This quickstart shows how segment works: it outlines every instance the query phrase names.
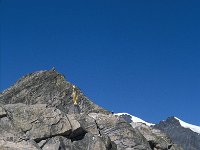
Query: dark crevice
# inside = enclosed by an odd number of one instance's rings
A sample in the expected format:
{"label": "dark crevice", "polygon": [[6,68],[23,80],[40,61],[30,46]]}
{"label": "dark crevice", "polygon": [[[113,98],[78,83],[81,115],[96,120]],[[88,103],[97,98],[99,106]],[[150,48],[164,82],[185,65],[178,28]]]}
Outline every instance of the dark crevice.
{"label": "dark crevice", "polygon": [[31,139],[32,140],[29,140],[38,150],[41,149],[37,143],[36,141]]}
{"label": "dark crevice", "polygon": [[117,150],[117,145],[112,141],[111,141],[108,147],[108,150]]}
{"label": "dark crevice", "polygon": [[84,139],[85,135],[87,132],[83,130],[82,132],[76,135],[74,135],[67,138],[71,139],[72,143],[74,141],[78,141]]}
{"label": "dark crevice", "polygon": [[168,145],[168,149],[171,149],[172,145]]}
{"label": "dark crevice", "polygon": [[9,114],[12,114],[10,112],[3,107],[1,107],[4,112],[5,110],[5,114],[2,114],[0,117],[0,118],[7,117],[9,118]]}
{"label": "dark crevice", "polygon": [[66,132],[61,134],[57,134],[45,137],[39,138],[34,139],[34,141],[38,143],[43,140],[45,140],[58,136],[62,136],[66,138],[71,140],[72,142],[75,141],[82,140],[85,136],[86,132],[87,133],[83,128],[80,128],[74,131],[70,130]]}
{"label": "dark crevice", "polygon": [[0,118],[8,117],[7,116],[7,114],[4,114],[0,116]]}
{"label": "dark crevice", "polygon": [[48,139],[39,147],[42,148],[43,148],[45,144],[50,140]]}
{"label": "dark crevice", "polygon": [[60,145],[58,150],[66,150],[65,145],[62,138],[60,138],[59,141],[60,141]]}
{"label": "dark crevice", "polygon": [[151,140],[147,142],[149,143],[151,149],[153,150],[156,146],[157,144],[155,141]]}
{"label": "dark crevice", "polygon": [[97,131],[98,130],[100,136],[102,136],[101,133],[100,128],[95,119],[95,123],[97,127]]}
{"label": "dark crevice", "polygon": [[71,130],[68,131],[64,133],[59,134],[51,135],[47,137],[37,138],[33,140],[37,143],[38,143],[43,140],[48,140],[46,139],[52,138],[58,136],[62,136],[68,138],[69,138],[69,132],[71,132]]}
{"label": "dark crevice", "polygon": [[37,138],[33,140],[37,143],[38,143],[43,140],[46,140],[55,136],[48,136],[50,137],[47,137]]}

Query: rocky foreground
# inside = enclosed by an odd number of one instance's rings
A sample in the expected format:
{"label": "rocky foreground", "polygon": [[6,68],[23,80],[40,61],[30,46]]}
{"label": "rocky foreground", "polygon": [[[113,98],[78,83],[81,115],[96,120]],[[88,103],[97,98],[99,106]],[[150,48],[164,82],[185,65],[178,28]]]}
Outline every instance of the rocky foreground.
{"label": "rocky foreground", "polygon": [[53,70],[48,71],[41,71],[29,74],[23,77],[11,87],[0,94],[0,150],[181,150],[181,148],[176,145],[160,130],[149,127],[142,124],[133,126],[122,117],[117,116],[93,103],[82,93],[78,87],[76,87],[78,99],[78,105],[74,105],[72,98],[73,85],[69,82],[65,80],[64,76]]}

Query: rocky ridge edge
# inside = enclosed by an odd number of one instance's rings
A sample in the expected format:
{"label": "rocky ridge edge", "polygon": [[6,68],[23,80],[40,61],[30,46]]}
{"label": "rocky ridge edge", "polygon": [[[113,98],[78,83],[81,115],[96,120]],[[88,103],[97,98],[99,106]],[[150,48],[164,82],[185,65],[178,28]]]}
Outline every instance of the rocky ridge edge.
{"label": "rocky ridge edge", "polygon": [[123,118],[117,117],[110,112],[95,104],[84,95],[78,87],[76,87],[78,95],[78,106],[74,106],[72,99],[73,84],[65,80],[64,76],[53,70],[48,71],[41,71],[29,74],[23,77],[12,86],[0,94],[0,149],[13,150],[20,150],[24,149],[31,150],[63,150],[67,149],[80,150],[124,150],[122,149],[132,150],[136,149],[141,150],[146,150],[157,149],[163,150],[168,149],[179,150],[179,148],[175,146],[169,141],[172,146],[164,147],[157,147],[153,146],[152,141],[148,139],[142,129],[134,128],[127,122]]}

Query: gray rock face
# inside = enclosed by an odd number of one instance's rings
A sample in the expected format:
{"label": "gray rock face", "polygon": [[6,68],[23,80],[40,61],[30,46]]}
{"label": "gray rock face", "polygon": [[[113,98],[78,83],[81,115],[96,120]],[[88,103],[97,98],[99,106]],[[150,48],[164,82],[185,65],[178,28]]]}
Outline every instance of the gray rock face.
{"label": "gray rock face", "polygon": [[[3,150],[149,150],[157,148],[155,147],[152,148],[150,141],[149,143],[150,136],[147,136],[153,131],[149,130],[150,133],[145,132],[140,128],[134,128],[127,122],[123,119],[115,116],[111,113],[95,104],[91,101],[82,93],[78,87],[76,87],[78,101],[78,105],[74,105],[72,98],[73,86],[72,84],[65,80],[64,76],[58,73],[54,70],[48,71],[41,71],[26,75],[11,87],[0,94],[0,149]],[[162,146],[160,150],[164,149]]]}
{"label": "gray rock face", "polygon": [[[53,70],[49,70],[51,71],[41,71],[29,74],[23,77],[19,80],[13,86],[8,89],[4,91],[0,97],[0,101],[2,104],[6,104],[23,103],[28,105],[35,104],[47,104],[47,106],[50,106],[55,107],[68,114],[73,114],[75,109],[73,104],[72,97],[72,87],[73,85],[65,80],[64,76]],[[78,87],[76,87],[76,88],[78,95],[78,105],[80,113],[98,112],[109,113],[111,113],[110,112],[98,106],[91,101],[82,93]]]}
{"label": "gray rock face", "polygon": [[110,146],[111,141],[109,137],[105,138],[101,136],[97,135],[93,135],[90,133],[86,133],[86,131],[82,128],[80,123],[74,118],[74,115],[70,115],[66,114],[66,115],[59,110],[53,107],[47,108],[45,104],[26,105],[19,103],[17,104],[9,104],[3,106],[6,111],[6,117],[0,118],[0,143],[1,149],[6,149],[10,150],[15,148],[20,150],[29,149],[57,150],[64,149],[69,149],[73,150],[78,149],[97,149],[101,150],[105,149],[111,149]]}
{"label": "gray rock face", "polygon": [[182,150],[182,148],[172,142],[172,140],[164,133],[160,130],[156,129],[153,128],[143,124],[135,123],[135,128],[141,132],[148,141],[152,149],[162,149],[162,150],[166,149],[173,150]]}
{"label": "gray rock face", "polygon": [[200,148],[200,135],[198,133],[194,132],[191,130],[187,128],[182,127],[177,119],[173,117],[170,117],[166,119],[168,120],[162,121],[158,124],[153,127],[157,129],[158,129],[165,133],[177,144],[182,146],[184,150],[199,150]]}
{"label": "gray rock face", "polygon": [[69,135],[72,129],[72,127],[69,120],[67,116],[66,116],[59,110],[55,108],[47,108],[45,104],[42,104],[28,105],[17,103],[19,104],[9,104],[4,106],[5,110],[8,112],[8,116],[12,119],[12,123],[17,130],[25,133],[25,139],[32,139],[36,141],[52,136],[59,135]]}
{"label": "gray rock face", "polygon": [[172,141],[165,133],[158,129],[153,128],[153,126],[149,126],[144,123],[140,122],[134,122],[130,119],[132,118],[131,116],[127,114],[122,114],[124,115],[120,115],[119,118],[123,118],[126,121],[131,124],[133,128],[139,131],[145,138],[148,142],[151,148],[151,149],[160,150],[168,150],[166,149],[173,150],[182,150],[182,148],[172,142]]}
{"label": "gray rock face", "polygon": [[38,147],[36,143],[31,141],[26,141],[16,142],[12,142],[8,141],[0,140],[0,149],[3,150],[41,150],[40,147]]}
{"label": "gray rock face", "polygon": [[40,149],[34,141],[30,140],[23,140],[24,134],[21,130],[16,129],[14,124],[13,123],[11,116],[8,116],[10,115],[6,113],[6,115],[1,116],[0,121],[0,149],[3,150],[36,150]]}
{"label": "gray rock face", "polygon": [[132,126],[122,119],[118,118],[111,114],[109,115],[107,115],[99,113],[89,113],[91,114],[87,114],[94,119],[97,125],[98,130],[100,135],[108,135],[112,141],[113,141],[117,144],[117,148],[120,149],[128,148],[137,149],[146,149],[146,150],[150,149],[149,145],[147,141],[142,135],[141,133],[136,130],[132,128]]}
{"label": "gray rock face", "polygon": [[42,148],[42,150],[74,150],[78,149],[83,150],[103,150],[110,149],[109,146],[110,142],[109,138],[105,139],[101,137],[96,135],[92,135],[91,133],[86,133],[83,139],[81,139],[77,141],[72,141],[62,136],[57,136],[49,139],[45,141],[44,142],[41,146]]}
{"label": "gray rock face", "polygon": [[0,105],[0,118],[7,116],[6,115],[5,109],[3,109]]}

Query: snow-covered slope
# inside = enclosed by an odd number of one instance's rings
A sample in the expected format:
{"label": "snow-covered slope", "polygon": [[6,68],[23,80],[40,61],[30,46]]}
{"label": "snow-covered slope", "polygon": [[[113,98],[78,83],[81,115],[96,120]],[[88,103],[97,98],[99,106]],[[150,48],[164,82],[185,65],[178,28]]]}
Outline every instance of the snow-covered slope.
{"label": "snow-covered slope", "polygon": [[182,127],[191,129],[193,131],[200,134],[200,126],[193,125],[185,122],[176,117],[174,118],[177,119],[180,123]]}
{"label": "snow-covered slope", "polygon": [[131,116],[131,118],[132,122],[141,123],[143,123],[149,126],[153,125],[155,124],[149,123],[139,118],[134,116],[127,113],[116,113],[113,115],[119,116],[126,115]]}
{"label": "snow-covered slope", "polygon": [[[116,113],[113,115],[120,116],[127,115],[131,117],[132,122],[137,123],[143,123],[147,125],[147,126],[151,126],[156,125],[151,123],[150,123],[143,120],[139,118],[134,116],[127,113]],[[187,123],[176,117],[174,117],[175,119],[179,121],[181,126],[185,128],[188,128],[197,133],[200,134],[200,126],[198,126]]]}

